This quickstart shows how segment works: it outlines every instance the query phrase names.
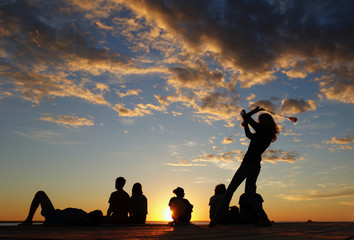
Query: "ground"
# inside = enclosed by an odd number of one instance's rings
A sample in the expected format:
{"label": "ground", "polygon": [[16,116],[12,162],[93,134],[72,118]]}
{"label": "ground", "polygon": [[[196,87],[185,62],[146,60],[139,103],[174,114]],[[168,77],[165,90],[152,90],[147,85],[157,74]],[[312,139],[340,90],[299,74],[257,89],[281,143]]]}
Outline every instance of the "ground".
{"label": "ground", "polygon": [[354,222],[341,222],[337,223],[333,222],[309,223],[301,222],[303,223],[276,223],[269,227],[255,227],[252,225],[218,225],[211,229],[206,225],[194,224],[186,226],[172,226],[161,224],[131,225],[105,225],[97,227],[78,227],[33,225],[35,226],[12,226],[0,227],[0,239],[93,239],[107,240],[114,239],[184,239],[221,239],[225,240],[230,239],[255,239],[259,240],[264,239],[279,239],[283,240],[294,239],[347,239],[345,240],[354,239]]}

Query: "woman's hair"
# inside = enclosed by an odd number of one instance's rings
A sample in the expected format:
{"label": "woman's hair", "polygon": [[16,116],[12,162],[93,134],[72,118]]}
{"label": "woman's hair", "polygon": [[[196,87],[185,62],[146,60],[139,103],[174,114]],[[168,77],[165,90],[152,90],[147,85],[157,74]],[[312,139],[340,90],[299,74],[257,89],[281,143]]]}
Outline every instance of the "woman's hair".
{"label": "woman's hair", "polygon": [[272,130],[272,135],[273,133],[272,139],[273,143],[277,138],[277,134],[279,134],[279,129],[273,118],[270,114],[264,113],[262,114],[260,114],[258,118],[259,123],[266,126],[268,128]]}
{"label": "woman's hair", "polygon": [[142,185],[139,183],[135,183],[133,186],[132,191],[132,195],[141,195],[143,194],[142,189]]}
{"label": "woman's hair", "polygon": [[215,194],[221,194],[221,195],[225,194],[226,190],[226,188],[224,184],[218,184],[215,188]]}

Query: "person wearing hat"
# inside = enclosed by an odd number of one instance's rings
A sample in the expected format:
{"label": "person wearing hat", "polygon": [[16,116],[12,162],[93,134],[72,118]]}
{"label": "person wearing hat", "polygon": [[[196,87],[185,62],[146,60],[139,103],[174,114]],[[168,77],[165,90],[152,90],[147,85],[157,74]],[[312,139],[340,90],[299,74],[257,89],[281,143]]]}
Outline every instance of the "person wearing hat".
{"label": "person wearing hat", "polygon": [[193,207],[193,205],[186,199],[183,197],[185,196],[184,189],[180,187],[177,187],[177,188],[173,190],[173,192],[176,196],[177,197],[172,197],[169,202],[169,206],[172,213],[172,217],[173,221],[172,224],[177,224],[175,225],[182,224],[190,224],[191,215]]}

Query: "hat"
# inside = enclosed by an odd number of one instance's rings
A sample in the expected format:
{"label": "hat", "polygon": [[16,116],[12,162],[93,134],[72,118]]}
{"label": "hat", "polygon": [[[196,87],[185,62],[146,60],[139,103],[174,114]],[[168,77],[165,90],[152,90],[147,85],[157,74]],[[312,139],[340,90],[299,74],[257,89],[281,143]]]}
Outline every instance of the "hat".
{"label": "hat", "polygon": [[180,195],[184,194],[184,189],[180,187],[177,187],[177,188],[173,190],[173,194],[174,192],[177,196]]}

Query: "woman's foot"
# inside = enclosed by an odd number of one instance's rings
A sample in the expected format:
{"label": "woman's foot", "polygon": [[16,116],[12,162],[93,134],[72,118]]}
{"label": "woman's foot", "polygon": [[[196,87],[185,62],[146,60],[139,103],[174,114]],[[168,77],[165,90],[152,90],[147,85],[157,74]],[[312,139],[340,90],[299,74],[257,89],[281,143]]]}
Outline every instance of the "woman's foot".
{"label": "woman's foot", "polygon": [[32,221],[28,220],[25,220],[25,221],[19,224],[18,226],[31,226],[32,225]]}
{"label": "woman's foot", "polygon": [[270,220],[268,219],[262,219],[258,220],[255,224],[255,226],[260,227],[270,227],[272,224]]}

